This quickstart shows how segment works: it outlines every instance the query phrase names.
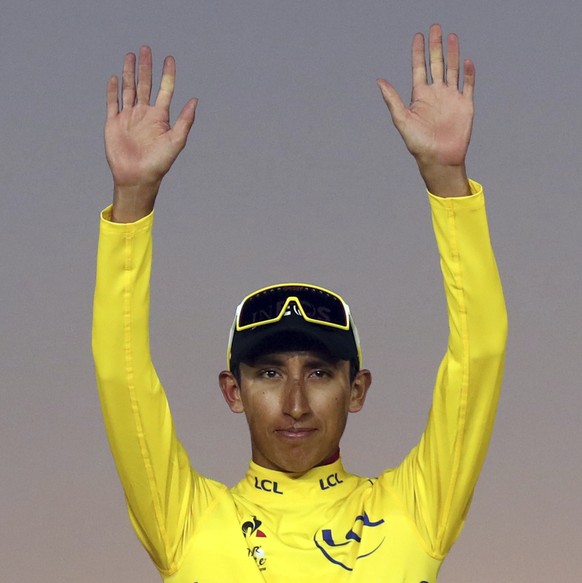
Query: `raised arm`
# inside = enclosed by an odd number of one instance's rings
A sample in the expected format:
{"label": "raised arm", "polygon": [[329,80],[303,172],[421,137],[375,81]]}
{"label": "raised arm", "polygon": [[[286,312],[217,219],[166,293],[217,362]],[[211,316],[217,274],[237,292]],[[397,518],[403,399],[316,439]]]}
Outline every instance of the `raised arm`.
{"label": "raised arm", "polygon": [[434,24],[430,29],[429,44],[431,84],[425,64],[423,36],[415,34],[412,50],[413,91],[411,105],[407,108],[391,85],[381,79],[379,84],[395,125],[415,158],[428,190],[434,228],[441,262],[448,313],[449,333],[446,352],[438,371],[433,394],[433,400],[425,431],[419,443],[396,470],[387,472],[380,478],[386,487],[395,489],[415,524],[429,555],[442,560],[461,530],[486,453],[492,431],[503,371],[507,326],[505,306],[499,275],[490,242],[482,187],[466,178],[465,159],[471,134],[473,112],[474,66],[468,59],[464,63],[464,88],[459,90],[459,45],[456,35],[447,36],[447,65],[444,61],[440,26]]}
{"label": "raised arm", "polygon": [[429,31],[429,66],[427,70],[425,59],[425,43],[423,35],[418,33],[414,36],[412,47],[412,100],[407,108],[392,85],[383,79],[377,81],[395,126],[400,133],[408,149],[416,160],[422,177],[429,191],[441,197],[451,197],[468,196],[470,192],[465,165],[465,160],[471,136],[474,109],[473,98],[475,79],[475,66],[469,58],[463,62],[464,86],[460,89],[460,54],[458,37],[454,34],[448,34],[446,64],[443,52],[442,32],[440,25],[434,24]]}
{"label": "raised arm", "polygon": [[173,127],[170,126],[170,106],[175,85],[176,67],[173,57],[169,56],[164,60],[161,82],[155,103],[150,105],[152,85],[152,54],[149,47],[145,46],[140,49],[136,84],[136,57],[132,52],[126,55],[123,67],[120,108],[118,77],[114,75],[109,80],[107,88],[107,118],[105,126],[105,143],[106,155],[114,180],[114,193],[111,220],[115,222],[134,222],[151,213],[162,180],[184,147],[194,121],[197,99],[191,99],[184,106]]}
{"label": "raised arm", "polygon": [[174,87],[175,63],[171,57],[166,58],[160,87],[155,104],[150,104],[152,61],[150,48],[141,48],[137,86],[135,82],[135,56],[130,54],[125,57],[122,86],[122,109],[118,104],[118,80],[113,76],[108,83],[105,135],[106,154],[114,178],[114,199],[112,209],[106,209],[101,216],[93,322],[93,350],[99,394],[108,438],[124,491],[134,529],[162,574],[171,575],[176,570],[189,537],[203,512],[213,498],[223,487],[204,478],[191,468],[187,454],[177,438],[167,398],[152,363],[149,340],[149,307],[153,217],[151,213],[161,181],[183,148],[194,119],[196,100],[190,100],[182,110],[173,128],[169,124],[169,108]]}

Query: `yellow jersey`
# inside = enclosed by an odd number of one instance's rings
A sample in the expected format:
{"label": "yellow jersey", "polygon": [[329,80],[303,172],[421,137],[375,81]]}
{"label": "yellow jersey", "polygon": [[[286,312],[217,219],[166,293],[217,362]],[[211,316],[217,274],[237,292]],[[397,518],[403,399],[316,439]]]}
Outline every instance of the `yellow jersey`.
{"label": "yellow jersey", "polygon": [[439,367],[427,426],[418,444],[397,468],[386,470],[374,479],[350,475],[339,460],[298,475],[269,470],[251,462],[246,476],[232,489],[197,473],[176,436],[167,399],[151,361],[148,330],[153,214],[133,224],[110,223],[110,209],[102,212],[94,309],[93,346],[97,379],[105,426],[135,531],[166,583],[286,583],[327,581],[337,583],[435,583],[441,563],[461,531],[492,431],[503,371],[507,324],[503,293],[489,237],[482,187],[471,181],[472,196],[447,199],[429,195],[435,233],[441,261],[450,329],[447,351]]}

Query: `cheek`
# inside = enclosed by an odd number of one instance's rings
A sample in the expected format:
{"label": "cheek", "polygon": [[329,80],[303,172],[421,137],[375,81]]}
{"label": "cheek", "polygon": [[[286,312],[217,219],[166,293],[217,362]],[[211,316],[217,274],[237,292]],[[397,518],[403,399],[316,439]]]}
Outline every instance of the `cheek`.
{"label": "cheek", "polygon": [[349,410],[349,397],[344,393],[339,393],[332,396],[328,395],[325,395],[319,398],[313,398],[312,403],[312,409],[318,416],[323,417],[338,424],[344,424]]}
{"label": "cheek", "polygon": [[279,406],[279,404],[277,395],[273,392],[262,390],[251,394],[247,394],[246,398],[242,398],[248,423],[255,421],[260,422],[268,419],[277,413]]}

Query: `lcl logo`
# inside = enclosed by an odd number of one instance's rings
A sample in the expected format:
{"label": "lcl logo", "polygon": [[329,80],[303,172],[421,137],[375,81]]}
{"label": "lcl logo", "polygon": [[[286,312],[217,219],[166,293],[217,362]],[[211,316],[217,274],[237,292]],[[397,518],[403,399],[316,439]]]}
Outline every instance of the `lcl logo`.
{"label": "lcl logo", "polygon": [[279,486],[278,482],[265,479],[259,480],[255,475],[254,480],[254,487],[257,489],[277,494],[283,494],[282,490],[278,490]]}
{"label": "lcl logo", "polygon": [[330,488],[334,487],[344,482],[340,479],[337,473],[328,475],[326,479],[320,479],[319,482],[321,490],[326,490]]}

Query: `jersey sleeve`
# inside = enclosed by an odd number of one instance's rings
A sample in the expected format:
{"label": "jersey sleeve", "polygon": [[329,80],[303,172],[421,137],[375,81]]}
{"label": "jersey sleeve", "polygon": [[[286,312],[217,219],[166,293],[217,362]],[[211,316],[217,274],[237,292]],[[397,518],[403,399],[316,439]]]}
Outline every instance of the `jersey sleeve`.
{"label": "jersey sleeve", "polygon": [[412,517],[429,553],[437,558],[444,557],[460,533],[486,453],[492,432],[503,372],[507,329],[507,319],[502,288],[489,236],[483,191],[479,184],[471,182],[472,196],[459,198],[441,198],[429,194],[434,229],[439,252],[448,312],[449,330],[448,347],[437,373],[432,405],[425,430],[419,443],[396,470],[385,473],[380,480],[397,492],[407,512]]}
{"label": "jersey sleeve", "polygon": [[177,569],[184,549],[199,517],[209,505],[226,487],[202,476],[192,469],[186,452],[176,436],[167,399],[151,360],[149,341],[149,308],[153,214],[135,223],[117,224],[109,221],[110,209],[106,209],[101,217],[93,323],[93,350],[98,388],[107,435],[125,494],[132,523],[139,538],[162,574],[170,575]]}

